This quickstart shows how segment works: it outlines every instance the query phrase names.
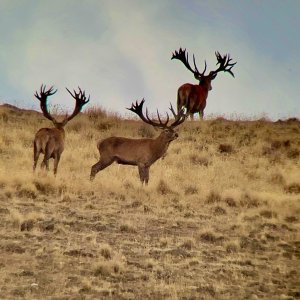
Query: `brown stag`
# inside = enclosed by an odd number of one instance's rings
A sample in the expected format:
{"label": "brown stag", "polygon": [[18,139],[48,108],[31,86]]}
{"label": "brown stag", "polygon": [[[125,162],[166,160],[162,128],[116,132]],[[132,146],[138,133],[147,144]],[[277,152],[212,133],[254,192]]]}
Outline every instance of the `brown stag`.
{"label": "brown stag", "polygon": [[144,98],[138,105],[138,102],[132,104],[131,108],[127,108],[137,114],[142,121],[153,126],[163,130],[158,137],[153,139],[149,138],[137,139],[118,137],[113,136],[105,139],[98,142],[97,147],[100,154],[100,160],[92,166],[91,170],[90,179],[93,180],[96,174],[110,165],[114,162],[120,164],[138,166],[139,176],[142,183],[148,184],[149,176],[149,169],[154,162],[165,155],[170,143],[178,137],[175,127],[176,127],[185,121],[186,117],[182,110],[176,114],[171,104],[170,109],[175,119],[170,125],[167,125],[169,121],[168,113],[166,120],[162,121],[158,112],[157,111],[158,122],[150,119],[148,115],[148,111],[146,109],[146,117],[143,113]]}
{"label": "brown stag", "polygon": [[206,76],[205,73],[207,65],[205,60],[204,70],[201,74],[197,68],[194,55],[193,56],[194,69],[193,70],[188,61],[188,54],[185,49],[180,48],[179,50],[172,54],[172,59],[177,59],[181,61],[185,66],[189,70],[194,74],[195,79],[199,80],[199,84],[194,84],[186,83],[179,87],[177,95],[177,107],[179,112],[182,108],[186,108],[187,112],[190,116],[191,119],[193,119],[193,114],[198,112],[201,119],[203,119],[204,114],[204,110],[206,106],[206,100],[208,96],[208,92],[212,90],[211,81],[216,78],[217,74],[222,71],[230,73],[234,78],[234,74],[231,70],[236,63],[231,63],[232,59],[231,59],[229,54],[222,56],[219,52],[215,52],[217,60],[217,66],[219,63],[219,67],[216,70],[212,71]]}
{"label": "brown stag", "polygon": [[35,170],[40,153],[44,153],[44,158],[41,164],[41,168],[47,167],[45,168],[49,170],[48,160],[53,157],[54,161],[54,173],[56,176],[59,161],[64,148],[65,135],[64,126],[79,113],[84,105],[89,102],[90,97],[86,98],[85,91],[83,91],[79,88],[78,94],[74,89],[74,95],[66,88],[70,95],[75,99],[76,103],[75,108],[73,112],[70,116],[66,116],[63,121],[59,122],[49,113],[47,103],[47,97],[55,94],[58,90],[53,90],[53,86],[46,90],[46,85],[42,85],[38,94],[37,90],[34,95],[40,102],[40,107],[44,115],[47,119],[51,120],[54,125],[54,128],[43,128],[39,129],[35,136],[34,141],[34,161],[33,170]]}

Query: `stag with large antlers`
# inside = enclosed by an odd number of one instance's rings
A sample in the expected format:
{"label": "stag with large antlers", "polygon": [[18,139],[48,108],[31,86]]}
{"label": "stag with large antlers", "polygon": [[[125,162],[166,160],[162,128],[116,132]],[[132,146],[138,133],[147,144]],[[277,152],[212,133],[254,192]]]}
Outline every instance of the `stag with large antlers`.
{"label": "stag with large antlers", "polygon": [[236,63],[231,63],[232,59],[231,59],[229,54],[222,56],[219,52],[215,52],[217,60],[217,66],[219,63],[219,67],[216,70],[212,71],[207,75],[205,75],[207,65],[205,60],[205,66],[203,72],[199,72],[198,68],[197,68],[194,55],[193,54],[193,58],[194,70],[190,65],[188,59],[188,54],[185,49],[180,48],[179,50],[172,54],[172,59],[177,59],[181,61],[185,66],[189,70],[194,74],[195,79],[199,80],[199,85],[187,83],[179,87],[177,95],[177,107],[179,112],[183,108],[185,108],[189,114],[191,119],[193,119],[193,115],[198,112],[201,119],[203,118],[204,114],[204,110],[206,106],[206,100],[208,96],[208,92],[212,90],[211,81],[216,78],[217,74],[222,71],[230,74],[234,77],[232,70],[231,70]]}
{"label": "stag with large antlers", "polygon": [[98,142],[97,147],[100,154],[100,160],[92,166],[91,170],[90,179],[93,180],[96,174],[110,165],[114,162],[120,164],[138,166],[139,176],[142,183],[148,184],[149,176],[149,169],[154,162],[165,155],[170,143],[178,137],[175,127],[176,127],[185,121],[186,117],[182,110],[176,114],[171,104],[170,109],[175,119],[169,126],[169,118],[168,113],[165,121],[162,120],[158,112],[157,113],[158,121],[151,120],[146,109],[146,115],[143,114],[144,99],[139,103],[132,103],[132,107],[128,109],[138,115],[141,120],[146,123],[163,130],[157,138],[153,139],[147,138],[135,139],[120,137],[110,137]]}
{"label": "stag with large antlers", "polygon": [[54,173],[56,176],[59,161],[64,148],[65,135],[64,126],[79,113],[84,105],[89,102],[90,97],[86,98],[85,91],[83,91],[79,88],[78,94],[74,89],[74,95],[70,90],[66,88],[70,95],[75,99],[76,103],[75,108],[73,112],[70,116],[66,116],[63,121],[59,122],[49,113],[47,102],[47,97],[53,95],[58,91],[53,89],[53,86],[48,89],[47,90],[46,85],[42,85],[38,94],[37,90],[34,95],[40,102],[40,106],[44,116],[48,119],[54,124],[54,128],[43,128],[39,129],[35,136],[34,141],[34,161],[33,170],[35,170],[40,153],[44,153],[44,158],[41,164],[42,168],[46,167],[47,170],[49,170],[49,166],[48,162],[50,158],[54,158]]}

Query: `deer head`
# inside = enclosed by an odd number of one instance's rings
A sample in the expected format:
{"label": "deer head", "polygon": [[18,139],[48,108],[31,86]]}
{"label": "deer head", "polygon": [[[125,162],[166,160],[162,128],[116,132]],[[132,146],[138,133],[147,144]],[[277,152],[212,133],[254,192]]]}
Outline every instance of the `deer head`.
{"label": "deer head", "polygon": [[195,79],[199,80],[199,84],[206,85],[207,85],[208,91],[212,89],[211,85],[211,81],[216,78],[217,74],[222,71],[230,73],[234,78],[234,74],[231,70],[236,63],[231,63],[232,59],[231,59],[229,54],[225,54],[223,57],[219,52],[215,52],[215,53],[217,60],[217,66],[219,63],[219,66],[215,71],[210,71],[208,75],[205,75],[207,65],[205,60],[205,66],[203,72],[200,72],[197,67],[194,54],[193,53],[193,58],[194,70],[190,65],[188,59],[188,54],[185,49],[180,48],[179,51],[175,50],[175,53],[172,53],[172,55],[171,59],[177,59],[181,61],[186,67],[189,70],[194,74]]}
{"label": "deer head", "polygon": [[168,124],[170,119],[168,113],[165,121],[162,121],[162,120],[158,111],[157,109],[157,117],[158,121],[154,121],[149,117],[148,113],[148,109],[146,107],[146,115],[144,115],[143,110],[143,106],[145,101],[143,98],[139,104],[137,100],[135,104],[133,102],[131,107],[127,109],[133,112],[138,115],[141,120],[146,123],[153,126],[153,127],[163,129],[163,132],[166,137],[171,141],[177,138],[178,134],[175,132],[175,128],[186,120],[187,115],[185,114],[183,109],[176,114],[173,108],[171,102],[169,110],[170,109],[174,117],[174,121],[169,125]]}

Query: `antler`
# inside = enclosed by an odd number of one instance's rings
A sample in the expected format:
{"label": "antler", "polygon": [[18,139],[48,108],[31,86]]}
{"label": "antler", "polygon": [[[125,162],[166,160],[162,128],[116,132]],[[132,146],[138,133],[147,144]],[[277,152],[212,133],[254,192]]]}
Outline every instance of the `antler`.
{"label": "antler", "polygon": [[53,90],[53,86],[46,90],[46,85],[41,84],[40,93],[38,94],[37,90],[34,95],[40,102],[40,106],[44,116],[50,120],[54,123],[58,123],[57,122],[53,116],[51,116],[48,110],[47,101],[47,97],[52,95],[56,93],[57,91],[58,90]]}
{"label": "antler", "polygon": [[196,78],[200,78],[202,75],[203,77],[207,67],[206,60],[205,63],[204,71],[201,73],[200,73],[196,66],[194,54],[193,55],[193,61],[195,70],[192,69],[188,61],[188,54],[185,49],[180,48],[177,52],[175,49],[175,53],[172,53],[172,55],[171,59],[177,59],[181,61],[186,67],[189,70],[193,73]]}
{"label": "antler", "polygon": [[211,72],[215,74],[216,74],[221,71],[228,72],[234,77],[234,75],[232,71],[231,70],[236,63],[231,63],[232,59],[231,57],[230,59],[230,54],[227,54],[223,56],[218,52],[215,52],[216,57],[218,62],[217,61],[217,65],[220,64],[217,70]]}
{"label": "antler", "polygon": [[89,95],[88,100],[85,95],[85,91],[82,91],[80,87],[78,87],[79,91],[78,94],[74,89],[74,95],[67,87],[66,89],[69,93],[76,101],[75,109],[74,109],[73,113],[69,116],[63,121],[64,125],[69,121],[75,117],[81,110],[83,106],[89,102],[90,98],[90,96]]}
{"label": "antler", "polygon": [[126,108],[129,110],[135,113],[140,117],[142,121],[155,127],[164,128],[166,128],[169,121],[169,117],[167,113],[167,118],[165,122],[162,122],[162,121],[158,112],[158,110],[157,109],[157,114],[159,123],[155,122],[152,120],[150,118],[148,114],[148,109],[146,109],[146,116],[144,116],[143,111],[143,106],[145,101],[143,98],[140,103],[140,105],[137,100],[135,104],[133,102],[131,108]]}
{"label": "antler", "polygon": [[175,121],[168,127],[175,127],[179,125],[185,121],[188,115],[187,113],[184,113],[184,109],[183,108],[177,113],[179,114],[176,114],[174,109],[173,108],[172,104],[170,102],[170,108],[169,108],[171,111],[175,119]]}
{"label": "antler", "polygon": [[139,103],[136,101],[135,105],[133,102],[131,108],[126,109],[130,110],[135,113],[146,123],[151,125],[155,127],[158,127],[164,129],[169,128],[173,128],[177,126],[183,122],[186,118],[187,115],[185,115],[183,110],[181,110],[177,115],[175,112],[171,104],[170,110],[174,116],[175,120],[172,124],[168,126],[169,119],[169,115],[167,113],[167,118],[165,122],[162,122],[162,121],[158,112],[157,110],[157,115],[159,123],[152,121],[148,115],[148,111],[146,108],[146,116],[144,116],[143,111],[143,106],[145,101],[144,99]]}

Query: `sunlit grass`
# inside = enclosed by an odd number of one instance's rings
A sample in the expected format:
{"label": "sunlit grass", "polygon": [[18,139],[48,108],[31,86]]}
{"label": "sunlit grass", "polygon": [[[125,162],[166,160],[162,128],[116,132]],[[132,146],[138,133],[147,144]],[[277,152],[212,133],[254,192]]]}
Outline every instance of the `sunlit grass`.
{"label": "sunlit grass", "polygon": [[51,126],[50,121],[33,112],[26,112],[0,106],[0,213],[2,220],[0,233],[2,237],[0,275],[6,281],[6,287],[0,291],[10,298],[76,297],[80,295],[93,299],[118,296],[130,299],[180,299],[184,298],[223,299],[263,298],[274,299],[280,294],[284,297],[296,297],[299,271],[295,268],[298,254],[300,199],[300,126],[296,120],[273,123],[265,119],[256,121],[237,118],[233,122],[222,118],[210,118],[204,121],[187,121],[178,129],[179,138],[170,144],[166,157],[151,165],[149,186],[142,186],[139,179],[137,167],[114,164],[97,174],[93,183],[89,179],[91,166],[100,158],[96,145],[98,140],[114,135],[128,137],[156,137],[159,132],[135,119],[124,119],[101,108],[90,108],[66,125],[66,141],[56,178],[53,174],[53,161],[50,161],[50,171],[46,172],[38,167],[33,174],[33,137],[38,128]]}

